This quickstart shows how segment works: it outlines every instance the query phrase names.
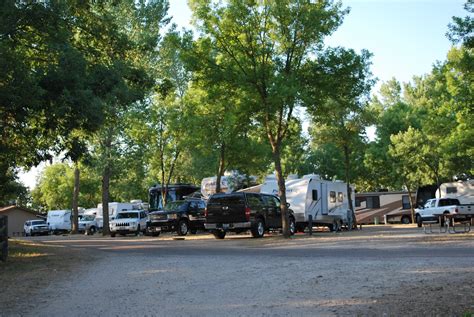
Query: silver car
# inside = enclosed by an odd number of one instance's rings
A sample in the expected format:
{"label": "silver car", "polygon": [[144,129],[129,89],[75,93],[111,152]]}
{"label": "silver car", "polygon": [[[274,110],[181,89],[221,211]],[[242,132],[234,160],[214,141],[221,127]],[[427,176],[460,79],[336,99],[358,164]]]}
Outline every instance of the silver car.
{"label": "silver car", "polygon": [[24,227],[24,232],[26,236],[41,235],[48,235],[49,229],[49,227],[47,223],[43,220],[29,220],[25,222]]}

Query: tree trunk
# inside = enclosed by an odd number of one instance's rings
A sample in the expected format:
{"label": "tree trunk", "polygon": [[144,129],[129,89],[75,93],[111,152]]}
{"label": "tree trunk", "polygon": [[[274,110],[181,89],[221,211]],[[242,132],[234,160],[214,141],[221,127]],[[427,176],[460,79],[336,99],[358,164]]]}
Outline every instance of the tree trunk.
{"label": "tree trunk", "polygon": [[409,185],[405,183],[405,185],[407,189],[409,197],[410,207],[411,211],[411,215],[412,223],[415,223],[415,212],[414,203],[410,186]]}
{"label": "tree trunk", "polygon": [[351,182],[350,175],[350,156],[349,149],[347,145],[345,145],[344,148],[345,168],[345,181],[347,185],[347,194],[349,206],[349,208],[352,214],[353,223],[352,224],[352,228],[357,228],[357,222],[356,218],[353,204],[352,199],[352,191],[350,185],[350,180]]}
{"label": "tree trunk", "polygon": [[102,178],[102,200],[103,222],[103,226],[102,230],[104,236],[110,234],[109,225],[109,193],[110,171],[110,167],[108,162],[107,162],[105,167],[104,168]]}
{"label": "tree trunk", "polygon": [[216,180],[216,193],[222,192],[221,191],[221,179],[224,173],[225,161],[225,143],[223,142],[220,149],[219,163]]}
{"label": "tree trunk", "polygon": [[74,175],[74,184],[73,199],[72,206],[73,212],[72,231],[73,235],[78,233],[79,226],[78,209],[78,203],[79,195],[80,187],[79,189],[80,183],[80,172],[77,161],[75,164]]}
{"label": "tree trunk", "polygon": [[272,152],[274,161],[277,180],[279,192],[282,221],[283,236],[286,238],[290,238],[289,221],[289,214],[287,205],[285,179],[284,179],[281,165],[280,144],[276,143],[278,144],[272,145]]}

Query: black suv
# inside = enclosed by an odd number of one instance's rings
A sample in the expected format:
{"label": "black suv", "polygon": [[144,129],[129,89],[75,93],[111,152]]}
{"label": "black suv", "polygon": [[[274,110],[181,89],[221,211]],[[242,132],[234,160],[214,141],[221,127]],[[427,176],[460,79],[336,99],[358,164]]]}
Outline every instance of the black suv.
{"label": "black suv", "polygon": [[[263,237],[265,231],[272,229],[280,229],[282,225],[280,202],[279,198],[273,195],[241,192],[242,193],[220,194],[222,193],[212,195],[207,203],[206,214],[205,228],[213,233],[216,238],[221,239],[225,237],[227,231],[231,231],[239,233],[250,229],[253,237],[258,238]],[[292,210],[289,210],[290,214],[290,233],[295,234],[295,219]]]}
{"label": "black suv", "polygon": [[204,230],[205,210],[205,202],[201,200],[180,200],[167,203],[163,210],[159,211],[149,212],[146,228],[146,234],[149,235],[158,236],[162,232],[177,232],[179,236],[184,236],[188,234],[188,232],[195,233],[199,230]]}

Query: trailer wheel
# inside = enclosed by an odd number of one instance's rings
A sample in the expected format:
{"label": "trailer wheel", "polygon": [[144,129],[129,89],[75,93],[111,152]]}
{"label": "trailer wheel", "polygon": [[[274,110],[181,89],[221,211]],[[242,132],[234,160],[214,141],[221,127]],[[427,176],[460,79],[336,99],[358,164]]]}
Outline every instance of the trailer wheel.
{"label": "trailer wheel", "polygon": [[407,216],[403,216],[401,219],[401,223],[404,224],[410,224],[411,221],[409,217]]}
{"label": "trailer wheel", "polygon": [[420,215],[418,214],[417,213],[416,218],[417,227],[421,228],[422,226],[422,219]]}

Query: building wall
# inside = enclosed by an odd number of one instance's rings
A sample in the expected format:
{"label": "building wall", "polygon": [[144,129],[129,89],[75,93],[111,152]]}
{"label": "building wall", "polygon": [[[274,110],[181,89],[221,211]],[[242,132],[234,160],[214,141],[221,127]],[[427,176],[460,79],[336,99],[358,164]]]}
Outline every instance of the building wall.
{"label": "building wall", "polygon": [[2,213],[4,215],[8,216],[8,236],[11,237],[22,235],[24,230],[23,228],[25,221],[29,220],[40,219],[31,213],[20,209],[12,209]]}

